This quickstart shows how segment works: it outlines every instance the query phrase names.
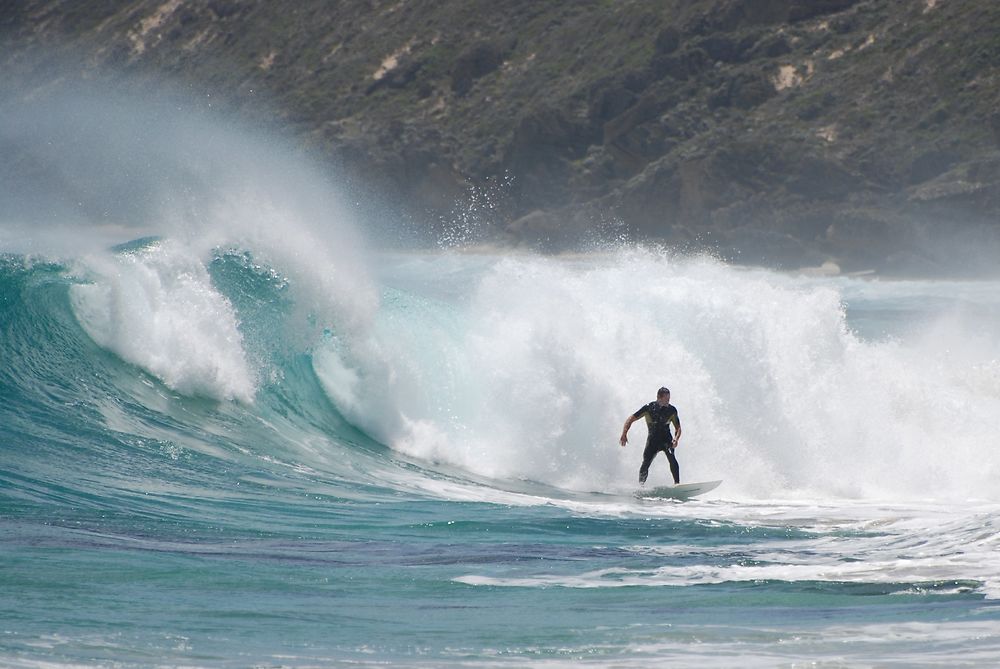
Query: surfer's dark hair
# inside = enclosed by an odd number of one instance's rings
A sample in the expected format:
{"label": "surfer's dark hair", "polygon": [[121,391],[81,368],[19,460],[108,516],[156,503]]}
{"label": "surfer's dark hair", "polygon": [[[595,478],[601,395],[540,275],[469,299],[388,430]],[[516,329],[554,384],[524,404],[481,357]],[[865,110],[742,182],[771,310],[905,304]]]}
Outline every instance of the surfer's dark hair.
{"label": "surfer's dark hair", "polygon": [[670,392],[669,388],[665,387],[661,387],[658,391],[657,393],[657,397],[660,397],[664,395],[668,395],[671,393]]}

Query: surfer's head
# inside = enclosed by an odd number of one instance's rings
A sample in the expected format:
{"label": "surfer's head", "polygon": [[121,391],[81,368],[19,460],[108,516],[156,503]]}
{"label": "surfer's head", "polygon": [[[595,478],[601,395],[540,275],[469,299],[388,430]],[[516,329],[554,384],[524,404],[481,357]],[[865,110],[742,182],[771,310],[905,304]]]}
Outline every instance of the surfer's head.
{"label": "surfer's head", "polygon": [[665,387],[661,387],[657,392],[657,400],[660,401],[669,402],[670,396],[670,390]]}

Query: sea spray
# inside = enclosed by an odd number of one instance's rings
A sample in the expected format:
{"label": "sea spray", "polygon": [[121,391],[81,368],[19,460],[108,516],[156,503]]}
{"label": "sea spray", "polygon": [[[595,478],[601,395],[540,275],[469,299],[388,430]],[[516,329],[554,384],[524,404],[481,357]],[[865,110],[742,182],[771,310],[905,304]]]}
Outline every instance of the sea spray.
{"label": "sea spray", "polygon": [[[4,142],[36,157],[51,179],[14,197],[19,220],[4,221],[3,249],[64,258],[83,282],[71,289],[75,313],[92,339],[180,393],[251,402],[263,383],[282,383],[276,368],[251,350],[306,355],[334,411],[374,439],[408,456],[500,480],[525,479],[571,490],[628,490],[634,483],[643,428],[637,426],[625,451],[616,446],[621,422],[663,384],[671,386],[686,429],[679,454],[684,480],[726,478],[729,493],[765,497],[775,494],[842,497],[901,496],[989,494],[998,463],[990,442],[999,400],[995,343],[962,324],[928,326],[904,340],[865,338],[851,330],[843,303],[847,285],[737,268],[715,260],[632,249],[568,258],[515,255],[503,258],[457,252],[383,256],[369,253],[328,179],[313,165],[265,138],[248,138],[196,113],[173,113],[155,105],[90,95],[25,109],[4,119]],[[246,327],[239,292],[228,294],[208,269],[223,254],[245,254],[281,281],[288,310],[267,330]],[[106,248],[148,234],[161,241],[131,254]],[[34,206],[52,194],[53,207],[40,209],[43,221],[27,226]]]}
{"label": "sea spray", "polygon": [[[240,314],[214,281],[209,268],[223,254],[244,254],[295,289],[292,309],[278,326],[283,344],[252,342],[258,351],[279,348],[287,353],[308,350],[326,330],[366,332],[377,306],[377,292],[370,278],[364,242],[328,172],[272,133],[253,132],[190,105],[175,105],[156,95],[143,100],[98,88],[44,93],[9,105],[0,124],[0,143],[17,164],[33,165],[29,174],[7,167],[0,227],[0,252],[29,254],[64,263],[81,281],[72,289],[76,314],[94,341],[151,373],[176,392],[252,402],[262,378],[270,378],[274,367],[246,350]],[[159,240],[144,247],[141,239]]]}

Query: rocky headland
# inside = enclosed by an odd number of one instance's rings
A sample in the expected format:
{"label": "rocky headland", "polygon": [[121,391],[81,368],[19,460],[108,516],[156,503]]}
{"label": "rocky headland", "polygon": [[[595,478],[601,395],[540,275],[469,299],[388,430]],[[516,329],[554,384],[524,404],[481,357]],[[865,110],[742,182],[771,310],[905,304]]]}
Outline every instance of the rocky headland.
{"label": "rocky headland", "polygon": [[[435,235],[474,206],[479,241],[559,252],[607,236],[654,241],[692,250],[711,249],[738,262],[903,274],[978,273],[997,264],[1000,234],[1000,4],[991,0],[715,0],[609,1],[355,0],[276,3],[263,0],[152,0],[88,2],[24,0],[5,4],[0,15],[0,85],[21,95],[41,95],[64,80],[115,77],[134,82],[168,79],[248,120],[268,118],[378,197],[393,215]],[[9,93],[0,104],[16,104]]]}

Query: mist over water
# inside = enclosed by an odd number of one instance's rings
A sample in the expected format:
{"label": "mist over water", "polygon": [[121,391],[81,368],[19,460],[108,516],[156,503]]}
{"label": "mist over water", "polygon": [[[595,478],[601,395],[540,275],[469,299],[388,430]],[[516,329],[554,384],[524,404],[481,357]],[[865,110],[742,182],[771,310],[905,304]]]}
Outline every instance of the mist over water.
{"label": "mist over water", "polygon": [[173,389],[221,398],[251,400],[257,386],[257,371],[246,367],[236,313],[211,281],[207,269],[215,255],[245,252],[258,265],[296,285],[297,329],[306,330],[305,317],[338,323],[341,328],[359,327],[371,318],[376,301],[360,234],[349,220],[342,198],[319,168],[274,135],[253,135],[207,113],[154,99],[145,101],[104,91],[74,91],[10,106],[0,122],[0,143],[6,155],[0,226],[0,251],[64,260],[81,285],[74,288],[74,305],[85,328],[102,346],[153,372]]}
{"label": "mist over water", "polygon": [[[971,307],[924,313],[903,338],[859,335],[845,310],[845,295],[892,310],[922,299],[936,284],[816,280],[732,267],[718,260],[630,248],[569,258],[449,253],[390,254],[369,252],[328,178],[273,139],[249,137],[204,116],[150,104],[90,96],[60,98],[4,118],[1,140],[33,169],[30,190],[4,189],[3,250],[63,258],[74,281],[71,306],[93,341],[182,394],[252,404],[266,384],[282,382],[264,351],[307,351],[330,404],[353,424],[402,454],[497,480],[527,480],[576,491],[627,490],[632,486],[644,436],[637,425],[626,451],[615,446],[620,424],[662,384],[671,387],[685,427],[680,457],[685,481],[724,478],[730,494],[766,497],[776,494],[846,497],[992,496],[999,462],[992,445],[1000,397],[1000,351],[988,333],[998,320],[992,291],[971,295]],[[275,283],[270,298],[292,305],[269,331],[254,330],[211,270],[222,258],[241,256]]]}

